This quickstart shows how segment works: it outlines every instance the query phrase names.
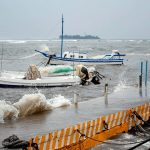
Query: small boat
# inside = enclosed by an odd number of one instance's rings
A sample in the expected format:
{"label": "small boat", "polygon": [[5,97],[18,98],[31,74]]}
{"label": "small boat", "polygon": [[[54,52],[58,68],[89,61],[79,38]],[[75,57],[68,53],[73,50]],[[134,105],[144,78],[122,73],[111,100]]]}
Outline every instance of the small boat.
{"label": "small boat", "polygon": [[22,78],[13,78],[15,79],[8,78],[4,78],[0,77],[0,87],[11,88],[19,88],[36,87],[56,87],[67,86],[71,86],[77,84],[81,83],[80,82],[80,78],[76,76],[56,76],[54,77],[42,77],[41,79],[31,80],[26,80]]}
{"label": "small boat", "polygon": [[94,64],[101,65],[107,64],[112,65],[122,65],[124,61],[125,60],[121,57],[124,56],[126,55],[124,54],[120,54],[118,50],[113,50],[111,54],[107,54],[102,56],[99,56],[99,58],[87,58],[87,54],[86,53],[70,52],[64,52],[62,58],[61,56],[51,55],[46,52],[38,51],[40,50],[35,50],[35,51],[40,53],[46,57],[49,58],[47,64],[56,65],[62,64],[63,65],[74,65],[72,64],[77,65],[77,64],[92,65],[96,65]]}
{"label": "small boat", "polygon": [[[81,79],[73,73],[71,73],[68,71],[64,73],[62,72],[65,71],[69,68],[67,68],[63,67],[63,69],[60,65],[58,68],[58,65],[55,69],[53,66],[53,70],[50,66],[51,69],[47,68],[41,69],[40,77],[38,78],[33,79],[25,78],[25,72],[6,71],[2,72],[1,71],[0,82],[0,87],[11,88],[19,88],[36,87],[52,87],[71,86],[76,84],[80,84]],[[51,71],[51,72],[49,71],[50,69]]]}
{"label": "small boat", "polygon": [[102,57],[94,58],[88,58],[86,53],[70,52],[69,51],[63,52],[63,26],[64,20],[62,15],[62,26],[61,43],[61,51],[60,55],[50,54],[49,53],[44,51],[36,50],[35,51],[40,53],[46,57],[49,58],[47,64],[71,64],[69,65],[76,64],[81,64],[79,63],[86,65],[103,64],[114,64],[112,65],[117,64],[115,65],[119,64],[119,65],[123,64],[124,59],[122,58],[126,55],[124,54],[120,54],[118,50],[113,50],[111,54],[107,54]]}
{"label": "small boat", "polygon": [[79,85],[79,84],[84,85],[86,85],[90,83],[90,82],[94,84],[100,84],[100,80],[105,77],[98,72],[92,67],[86,68],[85,66],[81,65],[76,66],[76,69],[72,69],[74,68],[70,66],[58,65],[38,68],[37,69],[36,65],[30,65],[27,71],[27,72],[4,71],[2,73],[1,71],[0,82],[0,87],[7,88],[18,88],[37,87],[51,87]]}

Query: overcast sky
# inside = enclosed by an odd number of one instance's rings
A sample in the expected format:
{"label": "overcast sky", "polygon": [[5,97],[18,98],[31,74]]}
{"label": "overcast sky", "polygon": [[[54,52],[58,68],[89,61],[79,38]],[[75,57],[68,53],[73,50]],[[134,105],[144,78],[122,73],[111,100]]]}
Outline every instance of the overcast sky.
{"label": "overcast sky", "polygon": [[61,17],[63,12],[64,18],[64,34],[79,34],[83,35],[88,34],[96,35],[103,39],[150,39],[150,0],[0,0],[0,39],[47,39],[58,38],[61,32]]}

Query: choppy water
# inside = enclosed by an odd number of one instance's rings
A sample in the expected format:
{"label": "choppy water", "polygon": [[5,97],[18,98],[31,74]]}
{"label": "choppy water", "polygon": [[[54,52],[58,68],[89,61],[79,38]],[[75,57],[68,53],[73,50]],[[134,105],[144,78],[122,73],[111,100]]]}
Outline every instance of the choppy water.
{"label": "choppy water", "polygon": [[[71,105],[72,101],[73,101],[74,91],[79,94],[79,101],[89,101],[93,98],[103,96],[104,86],[106,82],[109,84],[109,93],[115,92],[127,86],[131,86],[136,87],[138,84],[138,80],[140,72],[140,61],[146,62],[145,61],[150,59],[150,40],[73,40],[71,41],[69,40],[64,42],[64,50],[87,52],[89,56],[101,55],[111,53],[111,50],[118,49],[122,53],[126,54],[124,65],[120,66],[110,66],[112,65],[103,66],[97,65],[96,68],[99,72],[107,77],[106,79],[102,80],[101,85],[97,85],[68,87],[44,88],[40,89],[6,89],[0,88],[0,133],[0,141],[5,137],[15,132],[23,137],[29,137],[38,133],[49,132],[50,130],[49,126],[55,126],[54,119],[51,125],[47,119],[51,117],[51,112],[55,113],[55,118],[60,117],[59,115],[57,116],[57,111],[61,112],[66,108],[60,109],[53,109],[59,107],[66,105]],[[24,40],[20,41],[9,40],[7,41],[0,41],[0,51],[2,60],[1,63],[2,65],[1,70],[12,71],[26,71],[30,63],[31,64],[38,64],[42,62],[46,63],[47,60],[41,55],[33,51],[36,49],[48,49],[52,53],[59,53],[60,47],[60,40],[48,40],[28,41]],[[28,126],[32,126],[33,123],[36,129],[34,131],[26,132]],[[43,126],[43,132],[38,130],[40,128],[41,130]],[[66,121],[62,119],[62,124]],[[51,111],[44,112],[49,109]],[[40,120],[43,122],[41,126]],[[150,78],[150,71],[149,73],[149,80]],[[3,50],[3,56],[2,53],[2,48]],[[105,148],[108,147],[104,145]]]}

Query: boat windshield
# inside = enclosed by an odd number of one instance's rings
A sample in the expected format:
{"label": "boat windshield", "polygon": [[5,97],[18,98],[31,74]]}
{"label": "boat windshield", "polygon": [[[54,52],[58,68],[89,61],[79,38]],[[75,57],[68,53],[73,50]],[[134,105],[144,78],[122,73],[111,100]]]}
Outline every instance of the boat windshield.
{"label": "boat windshield", "polygon": [[106,55],[102,58],[105,59],[111,59],[112,57],[112,55]]}

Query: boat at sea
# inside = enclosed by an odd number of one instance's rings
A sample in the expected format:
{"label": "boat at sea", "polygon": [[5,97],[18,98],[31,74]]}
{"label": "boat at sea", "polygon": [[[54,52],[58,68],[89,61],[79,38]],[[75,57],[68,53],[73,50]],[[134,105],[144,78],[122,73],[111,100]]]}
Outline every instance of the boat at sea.
{"label": "boat at sea", "polygon": [[71,86],[76,84],[80,84],[80,78],[73,73],[72,68],[71,68],[68,66],[48,66],[50,67],[46,67],[40,68],[40,75],[35,78],[26,78],[26,72],[7,71],[5,71],[1,72],[0,81],[0,87],[11,88],[19,88],[36,87],[54,87],[67,86]]}
{"label": "boat at sea", "polygon": [[122,57],[126,55],[124,54],[120,54],[118,50],[113,50],[111,54],[108,54],[96,57],[90,58],[88,58],[86,53],[82,53],[74,52],[65,51],[62,56],[57,55],[53,54],[52,55],[47,52],[39,51],[40,50],[35,50],[35,51],[40,53],[46,57],[48,58],[48,64],[52,65],[56,64],[55,65],[63,64],[61,65],[75,65],[79,64],[90,65],[120,65],[124,64],[124,59]]}
{"label": "boat at sea", "polygon": [[0,77],[0,87],[7,88],[18,88],[37,87],[55,87],[68,86],[79,85],[79,84],[83,85],[87,85],[91,83],[96,84],[100,84],[100,80],[105,77],[103,75],[96,71],[94,67],[90,67],[88,68],[82,65],[77,65],[76,68],[71,67],[73,66],[61,65],[52,65],[41,67],[38,68],[36,65],[30,65],[27,71],[27,72],[6,71],[1,72]]}
{"label": "boat at sea", "polygon": [[79,84],[80,82],[80,81],[79,77],[75,76],[71,76],[72,75],[68,76],[61,76],[45,77],[40,78],[42,79],[30,80],[25,80],[22,78],[12,78],[14,79],[8,78],[2,78],[1,76],[0,81],[0,87],[13,88],[15,87],[18,88],[37,87],[56,87],[67,86],[71,86],[75,84]]}
{"label": "boat at sea", "polygon": [[125,54],[119,54],[121,53],[117,50],[113,50],[111,54],[107,54],[101,57],[97,58],[88,58],[86,53],[73,52],[67,51],[63,52],[63,44],[64,36],[63,29],[64,19],[62,15],[62,28],[61,43],[61,47],[60,54],[58,55],[54,54],[50,54],[46,51],[40,50],[35,50],[35,51],[40,53],[49,59],[47,64],[71,64],[69,65],[75,64],[79,64],[92,65],[99,64],[97,65],[109,64],[114,65],[119,65],[123,64],[124,61],[123,56],[124,58]]}

